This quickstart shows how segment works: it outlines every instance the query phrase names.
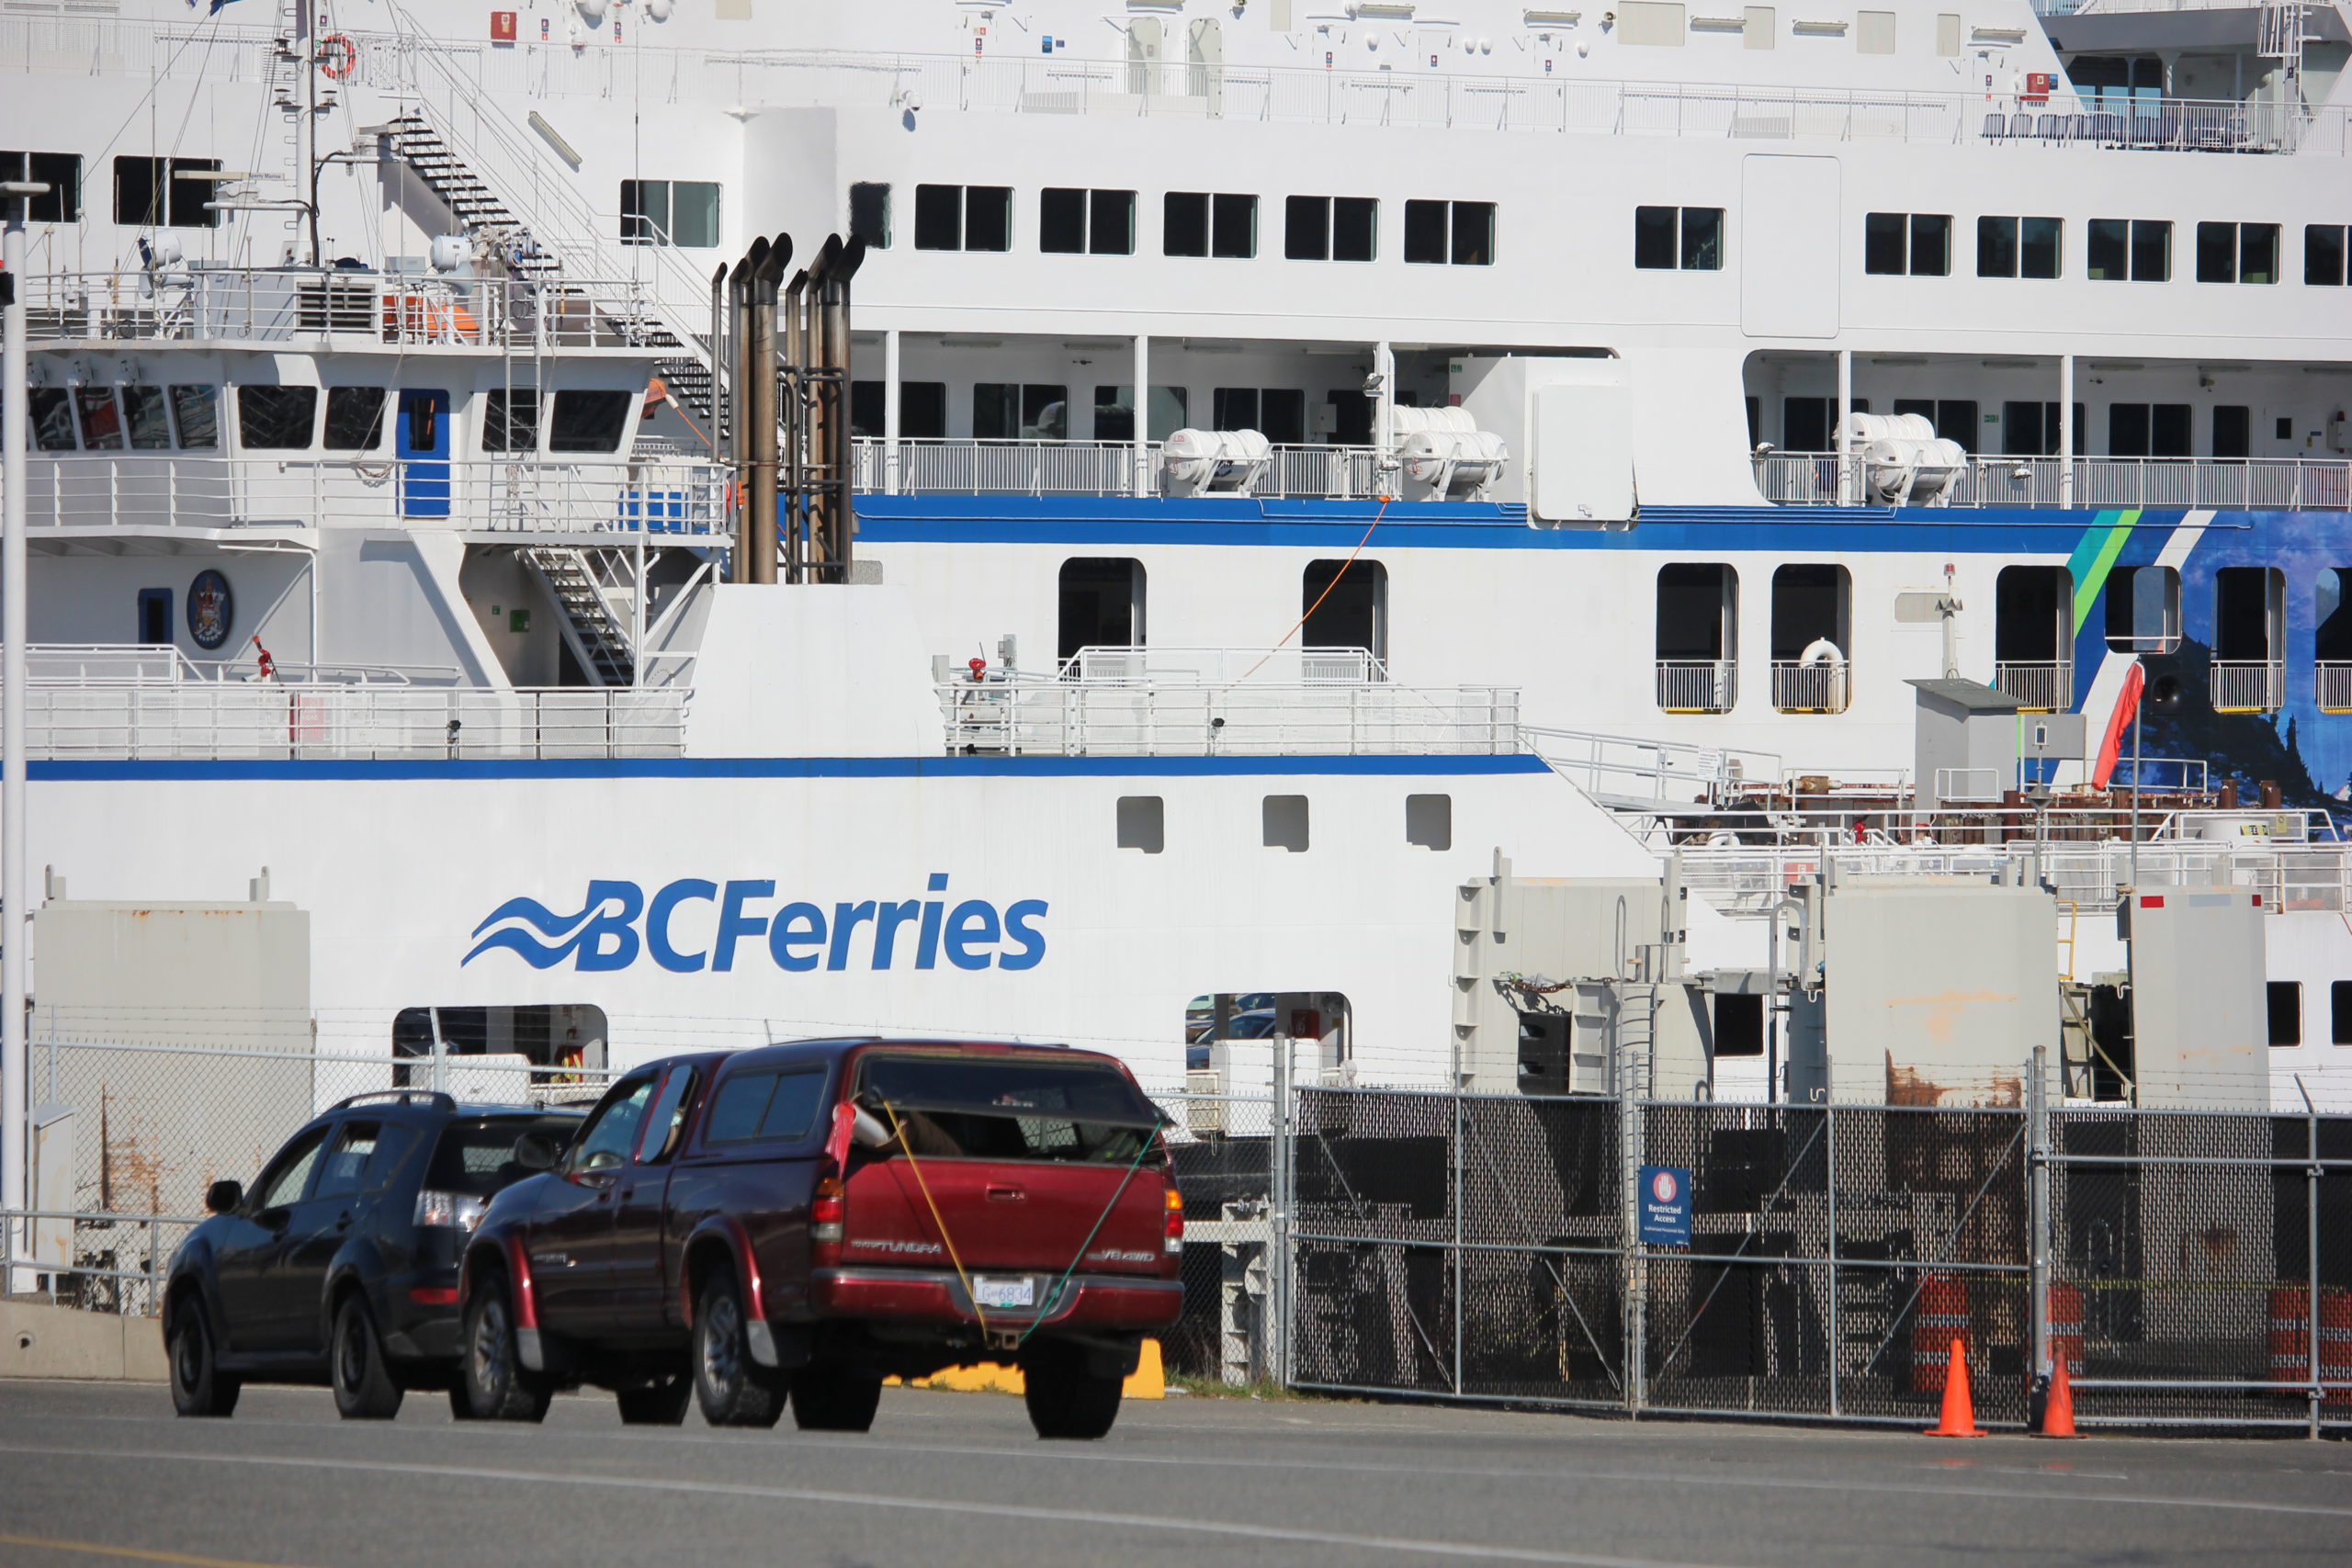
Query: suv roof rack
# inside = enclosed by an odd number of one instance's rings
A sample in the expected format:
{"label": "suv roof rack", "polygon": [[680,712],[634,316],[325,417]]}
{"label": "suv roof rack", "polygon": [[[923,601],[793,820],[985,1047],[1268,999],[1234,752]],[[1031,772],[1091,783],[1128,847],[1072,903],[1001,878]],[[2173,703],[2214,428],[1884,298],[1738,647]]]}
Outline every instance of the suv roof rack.
{"label": "suv roof rack", "polygon": [[390,1100],[401,1104],[425,1104],[439,1110],[454,1111],[458,1104],[453,1097],[443,1091],[408,1089],[395,1089],[362,1092],[343,1099],[330,1109],[338,1111],[367,1101]]}

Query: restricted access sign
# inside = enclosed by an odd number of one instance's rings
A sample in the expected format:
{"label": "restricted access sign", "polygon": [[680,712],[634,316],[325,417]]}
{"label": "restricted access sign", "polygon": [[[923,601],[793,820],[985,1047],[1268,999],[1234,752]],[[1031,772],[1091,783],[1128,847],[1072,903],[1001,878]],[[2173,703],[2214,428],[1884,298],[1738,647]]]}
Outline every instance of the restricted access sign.
{"label": "restricted access sign", "polygon": [[1688,1245],[1691,1238],[1690,1178],[1688,1168],[1645,1165],[1639,1168],[1639,1236],[1645,1244]]}

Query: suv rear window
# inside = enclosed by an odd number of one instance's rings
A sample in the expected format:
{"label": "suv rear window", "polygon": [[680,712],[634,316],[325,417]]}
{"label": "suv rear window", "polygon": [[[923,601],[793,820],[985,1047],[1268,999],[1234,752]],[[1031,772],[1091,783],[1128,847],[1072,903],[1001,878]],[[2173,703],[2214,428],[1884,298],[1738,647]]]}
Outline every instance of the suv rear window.
{"label": "suv rear window", "polygon": [[1133,1160],[1162,1120],[1159,1112],[1125,1075],[1108,1063],[916,1055],[867,1057],[861,1066],[857,1099],[889,1124],[895,1118],[916,1156],[1120,1163]]}
{"label": "suv rear window", "polygon": [[525,1132],[543,1132],[562,1146],[568,1145],[581,1124],[576,1118],[510,1116],[453,1122],[441,1133],[424,1187],[432,1190],[486,1198],[532,1172],[514,1161],[514,1144]]}

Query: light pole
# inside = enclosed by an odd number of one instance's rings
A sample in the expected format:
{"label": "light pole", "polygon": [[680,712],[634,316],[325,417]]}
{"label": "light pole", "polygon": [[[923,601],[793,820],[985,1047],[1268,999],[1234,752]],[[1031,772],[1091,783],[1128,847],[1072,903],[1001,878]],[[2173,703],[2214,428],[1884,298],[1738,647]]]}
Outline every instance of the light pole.
{"label": "light pole", "polygon": [[[30,197],[49,193],[45,182],[0,181],[0,207],[5,207],[5,228],[0,233],[0,1208],[18,1213],[27,1207],[28,1166],[26,948],[26,779],[25,731],[27,609],[26,450],[28,434],[26,321],[23,294],[26,209]],[[21,1229],[6,1238],[6,1254],[12,1258],[26,1254],[30,1232]],[[13,1269],[0,1272],[0,1291],[14,1291]]]}

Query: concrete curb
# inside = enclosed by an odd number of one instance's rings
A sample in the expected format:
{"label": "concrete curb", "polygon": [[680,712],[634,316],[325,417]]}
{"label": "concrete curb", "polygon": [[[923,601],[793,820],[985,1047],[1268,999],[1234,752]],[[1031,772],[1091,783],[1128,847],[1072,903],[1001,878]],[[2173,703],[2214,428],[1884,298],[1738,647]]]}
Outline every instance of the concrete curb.
{"label": "concrete curb", "polygon": [[0,1378],[91,1380],[160,1382],[168,1382],[168,1363],[157,1318],[85,1312],[73,1308],[23,1302],[0,1302]]}

